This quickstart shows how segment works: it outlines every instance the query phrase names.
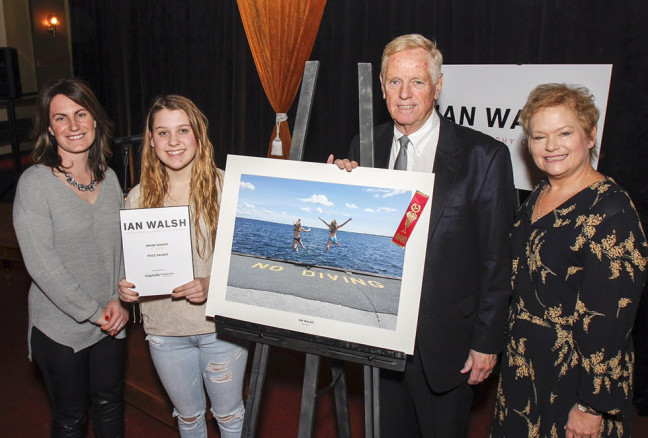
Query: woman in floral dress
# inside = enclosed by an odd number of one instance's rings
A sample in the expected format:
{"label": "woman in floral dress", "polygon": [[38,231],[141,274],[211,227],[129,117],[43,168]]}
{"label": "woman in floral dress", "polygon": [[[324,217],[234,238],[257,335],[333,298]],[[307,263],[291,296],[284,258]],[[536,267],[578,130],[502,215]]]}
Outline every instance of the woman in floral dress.
{"label": "woman in floral dress", "polygon": [[596,125],[599,113],[587,88],[545,83],[532,91],[520,117],[534,162],[546,177],[533,191],[517,213],[512,232],[512,281],[513,293],[509,318],[507,346],[502,364],[492,436],[513,438],[524,437],[629,437],[632,414],[632,378],[634,354],[630,335],[640,297],[648,272],[648,247],[635,209],[627,193],[610,178],[601,174],[591,166],[591,156],[596,138]]}

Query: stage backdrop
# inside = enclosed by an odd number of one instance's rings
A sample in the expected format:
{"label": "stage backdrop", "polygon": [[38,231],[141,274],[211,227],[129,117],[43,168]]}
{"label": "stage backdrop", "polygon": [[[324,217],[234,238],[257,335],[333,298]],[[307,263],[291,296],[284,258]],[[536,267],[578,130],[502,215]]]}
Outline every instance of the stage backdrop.
{"label": "stage backdrop", "polygon": [[[330,0],[326,6],[311,57],[321,63],[304,157],[308,161],[324,162],[328,154],[346,155],[351,138],[358,132],[357,62],[373,63],[375,123],[388,120],[378,81],[380,58],[384,46],[397,35],[415,32],[437,40],[447,65],[482,64],[613,64],[613,70],[599,168],[629,190],[643,218],[648,210],[648,150],[645,146],[648,124],[643,121],[648,114],[648,83],[643,74],[648,68],[648,3],[635,0],[622,0],[615,2],[521,2],[517,0],[478,3],[471,0],[436,0],[425,2],[414,0]],[[142,132],[145,113],[155,95],[176,92],[194,99],[207,116],[219,166],[223,167],[227,153],[265,157],[267,150],[267,127],[276,117],[266,98],[253,61],[235,0],[141,0],[69,0],[74,74],[88,80],[115,123],[118,137]],[[287,115],[293,127],[296,104]],[[453,80],[447,70],[444,81]],[[482,82],[485,91],[490,84]]]}

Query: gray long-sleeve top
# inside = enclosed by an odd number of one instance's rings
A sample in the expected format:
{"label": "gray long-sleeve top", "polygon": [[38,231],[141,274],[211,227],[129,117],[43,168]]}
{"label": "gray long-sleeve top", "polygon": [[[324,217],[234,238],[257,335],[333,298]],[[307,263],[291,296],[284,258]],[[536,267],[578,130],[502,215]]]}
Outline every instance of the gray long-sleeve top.
{"label": "gray long-sleeve top", "polygon": [[[93,323],[98,320],[104,307],[113,299],[118,299],[117,283],[123,275],[119,218],[119,210],[123,205],[123,195],[115,174],[110,168],[98,188],[99,192],[94,205],[84,201],[64,182],[54,176],[50,167],[35,165],[25,171],[18,182],[13,210],[14,226],[25,264],[33,281],[29,291],[29,334],[33,325],[58,343],[71,347],[75,352],[94,344],[108,335]],[[126,335],[122,330],[116,337],[122,338]]]}

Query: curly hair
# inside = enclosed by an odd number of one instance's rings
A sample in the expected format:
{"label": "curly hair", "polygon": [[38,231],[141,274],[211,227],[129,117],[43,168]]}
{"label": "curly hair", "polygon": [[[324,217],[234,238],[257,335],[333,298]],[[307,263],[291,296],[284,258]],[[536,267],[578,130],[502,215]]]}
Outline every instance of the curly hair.
{"label": "curly hair", "polygon": [[[208,120],[192,101],[185,97],[178,95],[166,95],[155,99],[147,116],[144,135],[141,145],[141,174],[140,181],[141,199],[140,206],[146,208],[163,206],[168,193],[168,179],[166,167],[158,158],[151,144],[152,140],[152,132],[155,115],[163,109],[183,111],[188,117],[190,125],[198,146],[192,167],[189,198],[195,232],[197,233],[197,246],[198,254],[202,257],[212,254],[218,221],[220,202],[219,198],[222,185],[222,177],[217,168],[214,158],[214,148],[208,137]],[[205,228],[200,224],[205,223]]]}
{"label": "curly hair", "polygon": [[49,133],[50,121],[50,104],[56,95],[62,95],[73,101],[88,111],[96,123],[95,132],[95,139],[89,150],[88,161],[88,167],[92,173],[93,179],[100,183],[103,179],[108,166],[107,161],[112,154],[111,149],[113,126],[105,111],[88,85],[80,79],[61,78],[50,81],[43,86],[38,95],[33,116],[33,124],[31,134],[36,142],[32,155],[35,164],[42,164],[63,173],[65,172],[60,155],[58,153],[58,144],[53,134]]}

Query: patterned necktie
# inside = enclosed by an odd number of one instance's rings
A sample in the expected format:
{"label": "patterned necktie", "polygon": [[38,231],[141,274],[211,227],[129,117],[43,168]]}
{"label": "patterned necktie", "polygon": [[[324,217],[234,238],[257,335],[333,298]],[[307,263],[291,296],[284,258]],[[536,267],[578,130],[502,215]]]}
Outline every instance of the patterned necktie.
{"label": "patterned necktie", "polygon": [[403,134],[398,140],[400,144],[400,149],[394,165],[394,169],[399,170],[407,170],[407,145],[409,142],[409,138]]}

